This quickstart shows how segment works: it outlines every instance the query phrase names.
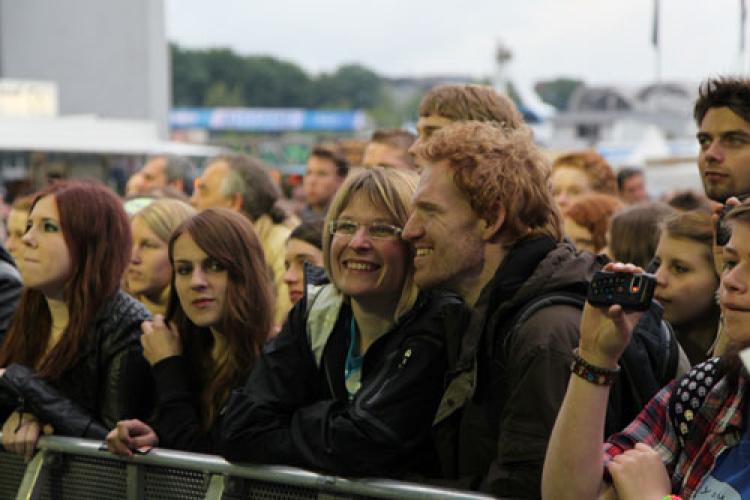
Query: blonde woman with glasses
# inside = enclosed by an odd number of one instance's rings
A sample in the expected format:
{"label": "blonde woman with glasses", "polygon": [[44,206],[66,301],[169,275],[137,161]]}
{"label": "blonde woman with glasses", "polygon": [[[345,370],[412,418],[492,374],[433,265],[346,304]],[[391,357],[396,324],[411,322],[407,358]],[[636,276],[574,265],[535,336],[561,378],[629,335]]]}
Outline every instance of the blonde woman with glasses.
{"label": "blonde woman with glasses", "polygon": [[446,366],[446,322],[461,317],[464,308],[458,297],[442,293],[420,293],[413,284],[412,249],[400,236],[408,216],[418,177],[413,173],[379,167],[352,172],[332,202],[327,215],[323,241],[324,266],[330,283],[307,287],[305,297],[293,308],[281,333],[267,347],[244,388],[231,396],[221,430],[222,452],[230,460],[292,465],[344,475],[369,476],[399,476],[408,472],[435,473],[433,448],[430,436],[431,423],[441,397]]}

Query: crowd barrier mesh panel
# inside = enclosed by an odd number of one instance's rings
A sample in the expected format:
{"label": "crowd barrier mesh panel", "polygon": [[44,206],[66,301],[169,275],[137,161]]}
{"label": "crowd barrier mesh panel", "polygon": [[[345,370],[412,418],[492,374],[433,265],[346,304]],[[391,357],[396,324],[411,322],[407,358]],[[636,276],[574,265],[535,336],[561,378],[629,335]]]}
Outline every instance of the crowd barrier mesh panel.
{"label": "crowd barrier mesh panel", "polygon": [[125,463],[114,460],[82,456],[62,455],[55,455],[44,468],[43,474],[44,480],[39,486],[40,500],[110,500],[126,498],[126,472]]}
{"label": "crowd barrier mesh panel", "polygon": [[22,481],[25,472],[26,466],[22,457],[8,453],[2,452],[0,455],[0,471],[3,471],[0,475],[0,499],[15,499],[17,491]]}
{"label": "crowd barrier mesh panel", "polygon": [[361,500],[377,499],[373,497],[342,493],[329,493],[311,488],[238,478],[229,478],[230,485],[224,494],[223,500],[314,500],[321,499],[332,500],[344,499]]}
{"label": "crowd barrier mesh panel", "polygon": [[[415,498],[427,497],[434,498],[473,498],[473,494],[438,490],[422,492],[407,485],[403,490],[397,485],[380,485],[370,488],[365,484],[339,482],[339,478],[315,475],[305,471],[303,475],[270,469],[258,474],[259,470],[255,470],[252,478],[241,476],[252,471],[225,463],[216,457],[195,455],[173,456],[157,451],[155,456],[142,458],[140,463],[125,462],[105,453],[99,455],[97,442],[60,437],[49,436],[41,438],[40,446],[45,454],[41,472],[35,485],[35,500],[125,500],[130,493],[146,500],[204,499],[210,485],[218,486],[212,474],[230,474],[225,478],[222,500],[363,500],[406,497]],[[0,450],[0,500],[15,499],[27,468],[21,457]],[[128,485],[128,478],[136,483]]]}
{"label": "crowd barrier mesh panel", "polygon": [[208,476],[200,472],[174,468],[151,466],[145,466],[143,478],[145,498],[149,500],[168,500],[201,499],[205,497],[208,486]]}
{"label": "crowd barrier mesh panel", "polygon": [[266,482],[233,477],[228,479],[227,489],[222,500],[314,500],[318,498],[318,491],[314,489],[297,486]]}

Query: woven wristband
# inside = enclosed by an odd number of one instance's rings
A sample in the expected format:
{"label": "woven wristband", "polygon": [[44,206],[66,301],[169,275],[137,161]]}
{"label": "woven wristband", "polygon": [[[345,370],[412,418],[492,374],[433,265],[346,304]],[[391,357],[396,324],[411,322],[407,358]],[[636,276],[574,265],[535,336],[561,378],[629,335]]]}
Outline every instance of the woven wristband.
{"label": "woven wristband", "polygon": [[661,500],[682,500],[682,497],[681,497],[677,495],[670,494],[663,497]]}
{"label": "woven wristband", "polygon": [[608,369],[599,367],[592,365],[586,361],[580,356],[578,347],[573,352],[574,361],[571,364],[571,372],[591,383],[603,386],[611,385],[615,379],[620,370],[619,366],[615,369]]}

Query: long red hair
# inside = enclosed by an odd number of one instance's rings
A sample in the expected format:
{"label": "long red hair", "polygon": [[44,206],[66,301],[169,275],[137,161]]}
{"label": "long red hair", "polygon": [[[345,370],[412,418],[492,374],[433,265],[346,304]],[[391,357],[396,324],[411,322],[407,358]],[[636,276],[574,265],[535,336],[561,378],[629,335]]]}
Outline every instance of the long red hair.
{"label": "long red hair", "polygon": [[30,210],[45,196],[54,196],[59,214],[62,232],[70,255],[72,273],[65,287],[64,296],[70,319],[59,341],[49,352],[45,352],[51,333],[51,317],[45,297],[40,291],[26,288],[23,292],[16,312],[4,341],[0,347],[0,368],[14,362],[36,368],[41,378],[56,379],[75,363],[81,346],[100,308],[116,294],[120,286],[121,279],[129,261],[132,242],[129,221],[119,198],[104,185],[93,181],[59,181],[36,194]]}

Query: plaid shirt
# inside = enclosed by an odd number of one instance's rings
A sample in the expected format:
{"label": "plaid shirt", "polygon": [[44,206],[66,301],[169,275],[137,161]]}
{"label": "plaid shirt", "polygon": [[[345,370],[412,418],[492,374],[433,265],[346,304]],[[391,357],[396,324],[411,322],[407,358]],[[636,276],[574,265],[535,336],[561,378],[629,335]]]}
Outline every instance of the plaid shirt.
{"label": "plaid shirt", "polygon": [[741,376],[738,383],[731,382],[724,376],[713,387],[706,396],[703,404],[696,413],[690,429],[690,434],[683,447],[669,412],[670,397],[680,381],[673,381],[656,395],[652,399],[638,416],[625,430],[610,437],[604,445],[605,463],[615,456],[633,447],[638,441],[647,444],[659,453],[672,479],[672,489],[686,499],[692,498],[700,485],[713,469],[718,457],[722,452],[738,443],[742,432],[743,414],[742,398],[747,381]]}

